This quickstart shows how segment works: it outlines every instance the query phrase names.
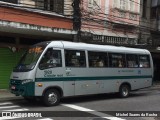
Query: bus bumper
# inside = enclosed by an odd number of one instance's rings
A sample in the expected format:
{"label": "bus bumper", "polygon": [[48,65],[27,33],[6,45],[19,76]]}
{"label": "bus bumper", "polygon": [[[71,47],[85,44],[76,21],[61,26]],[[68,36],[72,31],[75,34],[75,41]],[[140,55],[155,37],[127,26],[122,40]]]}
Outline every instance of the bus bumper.
{"label": "bus bumper", "polygon": [[12,80],[14,79],[10,80],[9,88],[11,93],[15,94],[17,96],[34,96],[34,83],[32,82],[24,84],[22,84],[22,80]]}

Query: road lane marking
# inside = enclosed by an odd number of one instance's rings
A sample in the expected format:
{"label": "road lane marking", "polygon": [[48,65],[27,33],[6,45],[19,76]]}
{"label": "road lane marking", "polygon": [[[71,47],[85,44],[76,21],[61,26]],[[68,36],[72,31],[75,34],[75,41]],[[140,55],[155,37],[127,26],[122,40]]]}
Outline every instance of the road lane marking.
{"label": "road lane marking", "polygon": [[5,110],[2,111],[26,111],[30,109],[23,108],[21,109],[17,109]]}
{"label": "road lane marking", "polygon": [[119,117],[114,117],[110,115],[100,112],[90,109],[82,107],[76,105],[68,104],[61,104],[64,106],[77,110],[85,112],[96,115],[102,118],[112,120],[125,120],[127,119],[117,118]]}
{"label": "road lane marking", "polygon": [[[8,120],[21,118],[22,119],[24,118],[18,117],[0,117],[0,120]],[[36,119],[39,120],[53,120],[55,119],[48,118],[45,118],[41,119]]]}
{"label": "road lane marking", "polygon": [[0,120],[8,120],[20,118],[22,117],[0,117]]}
{"label": "road lane marking", "polygon": [[86,108],[74,105],[70,104],[63,104],[61,105],[66,106],[77,110],[84,111],[88,111],[86,112],[92,111],[96,111],[94,110],[93,110]]}
{"label": "road lane marking", "polygon": [[10,102],[6,102],[4,103],[0,103],[0,105],[5,105],[14,104]]}
{"label": "road lane marking", "polygon": [[45,118],[43,119],[36,119],[39,120],[54,120],[50,118]]}
{"label": "road lane marking", "polygon": [[16,106],[18,105],[14,106],[4,106],[0,107],[0,109],[10,108],[19,107],[21,106]]}

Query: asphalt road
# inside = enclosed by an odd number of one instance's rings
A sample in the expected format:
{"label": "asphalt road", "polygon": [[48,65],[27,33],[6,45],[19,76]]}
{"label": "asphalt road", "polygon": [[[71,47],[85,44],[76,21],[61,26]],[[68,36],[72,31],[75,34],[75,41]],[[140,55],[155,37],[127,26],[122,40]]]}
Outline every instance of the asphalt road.
{"label": "asphalt road", "polygon": [[[46,107],[40,102],[42,101],[36,101],[28,102],[24,100],[13,101],[9,101],[1,102],[0,105],[0,113],[3,112],[12,112],[19,111],[17,112],[22,114],[31,113],[37,113],[37,118],[33,117],[34,115],[30,118],[25,118],[28,120],[82,120],[126,120],[160,120],[160,117],[156,117],[158,115],[160,116],[160,88],[156,88],[158,89],[145,89],[137,91],[132,93],[129,98],[122,99],[117,97],[118,96],[114,94],[110,94],[96,95],[79,97],[69,98],[62,99],[60,105],[51,107]],[[17,119],[15,120],[21,119],[23,119],[18,116],[15,116],[15,118],[10,118],[10,119]],[[0,120],[5,120],[9,118],[5,117],[2,118],[4,119],[0,118]],[[47,118],[42,118],[39,116],[45,117]]]}

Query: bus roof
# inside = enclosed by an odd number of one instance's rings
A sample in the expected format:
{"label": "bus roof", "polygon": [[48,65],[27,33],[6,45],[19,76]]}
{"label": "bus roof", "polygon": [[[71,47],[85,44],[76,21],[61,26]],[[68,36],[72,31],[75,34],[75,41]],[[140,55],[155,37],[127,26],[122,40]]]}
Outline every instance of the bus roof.
{"label": "bus roof", "polygon": [[149,54],[151,53],[147,50],[146,49],[132,48],[120,46],[104,45],[100,45],[92,44],[77,42],[61,41],[52,41],[52,43],[51,41],[49,45],[48,43],[48,47],[54,47],[58,48],[71,49],[82,50],[97,51],[105,51],[109,52],[124,53],[129,53],[144,54]]}

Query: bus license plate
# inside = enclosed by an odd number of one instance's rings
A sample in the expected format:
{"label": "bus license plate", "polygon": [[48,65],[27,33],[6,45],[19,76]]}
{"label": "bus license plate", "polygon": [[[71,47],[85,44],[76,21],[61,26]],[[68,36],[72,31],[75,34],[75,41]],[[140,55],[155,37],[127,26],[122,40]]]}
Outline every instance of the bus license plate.
{"label": "bus license plate", "polygon": [[15,90],[17,88],[15,86],[11,86],[11,89]]}

